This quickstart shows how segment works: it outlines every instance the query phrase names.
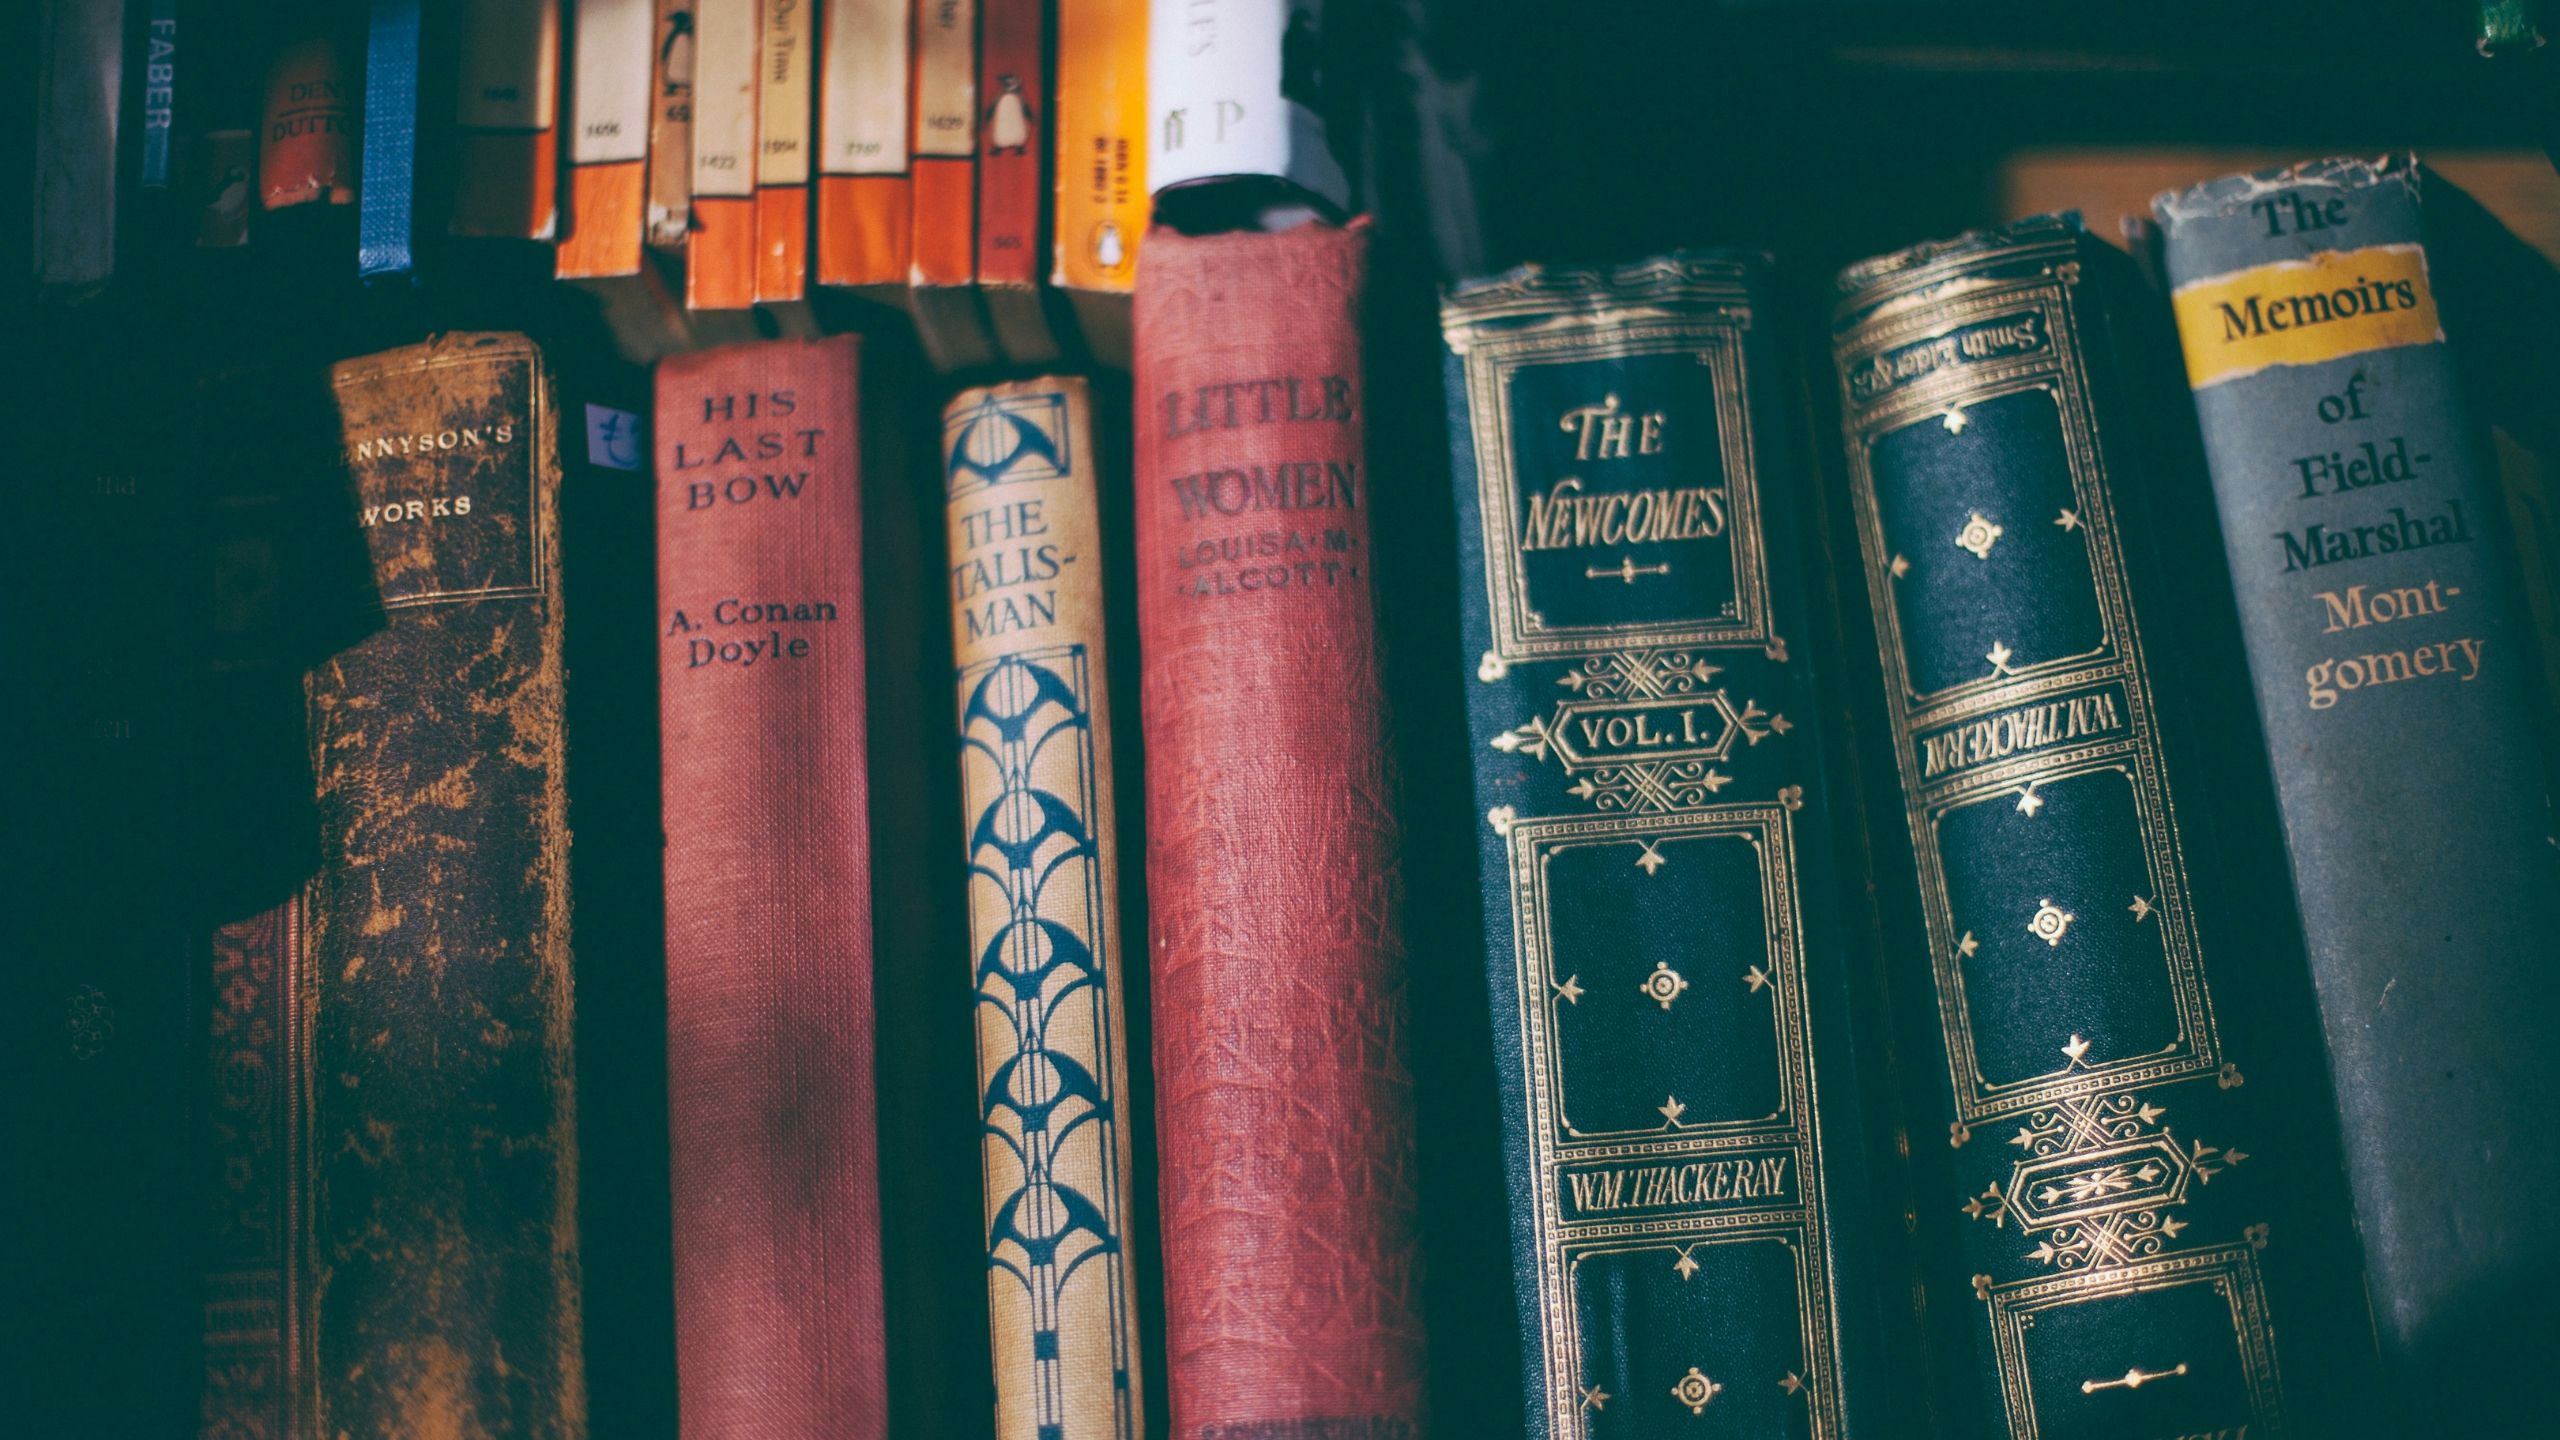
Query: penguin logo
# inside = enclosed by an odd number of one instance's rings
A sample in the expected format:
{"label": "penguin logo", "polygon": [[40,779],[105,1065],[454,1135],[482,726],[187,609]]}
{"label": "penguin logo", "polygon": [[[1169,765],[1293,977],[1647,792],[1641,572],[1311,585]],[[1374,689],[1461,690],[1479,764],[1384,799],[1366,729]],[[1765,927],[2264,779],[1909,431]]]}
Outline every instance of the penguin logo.
{"label": "penguin logo", "polygon": [[1115,221],[1105,218],[1095,228],[1092,241],[1092,253],[1096,264],[1105,271],[1117,272],[1125,266],[1127,259],[1126,244],[1121,231]]}
{"label": "penguin logo", "polygon": [[999,93],[985,112],[990,155],[1025,155],[1032,136],[1034,117],[1023,91],[1020,76],[1006,72],[998,77]]}
{"label": "penguin logo", "polygon": [[679,9],[668,14],[666,35],[659,52],[659,64],[663,76],[662,93],[669,97],[689,95],[693,74],[695,48],[693,15],[689,10]]}

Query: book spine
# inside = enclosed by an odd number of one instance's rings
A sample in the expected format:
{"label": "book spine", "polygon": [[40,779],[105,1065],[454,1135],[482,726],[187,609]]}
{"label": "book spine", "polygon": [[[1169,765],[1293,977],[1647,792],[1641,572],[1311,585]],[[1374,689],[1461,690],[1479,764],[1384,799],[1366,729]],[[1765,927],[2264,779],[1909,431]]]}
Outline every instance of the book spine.
{"label": "book spine", "polygon": [[1147,222],[1147,7],[1138,0],[1061,0],[1057,17],[1057,60],[1053,102],[1056,138],[1052,283],[1058,287],[1126,294],[1134,281],[1136,248]]}
{"label": "book spine", "polygon": [[651,105],[652,49],[656,20],[652,0],[578,0],[574,14],[570,107],[568,225],[557,252],[556,273],[564,279],[633,275],[640,268]]}
{"label": "book spine", "polygon": [[176,101],[176,76],[180,35],[177,0],[147,0],[143,47],[139,109],[142,137],[138,182],[144,189],[166,189],[170,184],[170,156]]}
{"label": "book spine", "polygon": [[406,1434],[423,1414],[447,1417],[454,1432],[573,1438],[585,1434],[565,796],[555,417],[542,359],[520,336],[459,334],[335,367],[339,437],[383,615],[381,630],[316,667],[307,687],[323,861],[297,918],[294,1083],[308,1117],[297,1175],[302,1269],[297,1345],[308,1434]]}
{"label": "book spine", "polygon": [[691,226],[686,239],[686,304],[693,309],[741,309],[753,304],[756,278],[754,182],[758,127],[758,62],[763,0],[696,0],[691,135],[692,139]]}
{"label": "book spine", "polygon": [[1368,227],[1192,237],[1157,228],[1137,293],[1135,522],[1155,1028],[1170,1400],[1175,1434],[1419,1434],[1423,1417],[1413,1117],[1397,832],[1380,671],[1359,314],[1367,274]]}
{"label": "book spine", "polygon": [[1324,116],[1309,103],[1321,60],[1322,0],[1200,0],[1187,5],[1152,5],[1147,85],[1150,145],[1145,180],[1152,194],[1204,181],[1253,178],[1283,181],[1342,210],[1350,205],[1348,181],[1328,138]]}
{"label": "book spine", "polygon": [[304,1153],[302,1087],[291,1079],[301,1068],[299,992],[295,972],[299,906],[291,902],[218,928],[213,941],[203,1086],[210,1175],[201,1302],[203,1396],[199,1440],[226,1440],[234,1435],[292,1435],[293,1398],[300,1392],[297,1280],[301,1268],[299,1198],[292,1167]]}
{"label": "book spine", "polygon": [[406,277],[414,268],[423,0],[372,0],[368,12],[357,195],[357,252],[359,276],[369,280]]}
{"label": "book spine", "polygon": [[1040,285],[1044,268],[1040,245],[1052,93],[1047,79],[1048,7],[1044,0],[984,0],[977,94],[978,111],[976,272],[1000,347],[1014,363],[1038,363],[1056,358],[1057,348],[1046,321]]}
{"label": "book spine", "polygon": [[1821,713],[1803,646],[1810,638],[1802,552],[1811,484],[1788,426],[1770,423],[1756,262],[1699,252],[1603,271],[1530,269],[1456,288],[1441,309],[1455,440],[1469,727],[1482,829],[1485,921],[1530,1419],[1536,1435],[1681,1434],[1701,1416],[1748,1434],[1849,1435],[1849,1386],[1860,1383],[1867,1284],[1843,1284],[1843,1253],[1867,1212],[1847,1036],[1849,941],[1831,900],[1847,891],[1828,846]]}
{"label": "book spine", "polygon": [[[2094,275],[2106,251],[2070,221],[2046,216],[1864,263],[1844,275],[1834,327],[1853,516],[1880,660],[1884,717],[1909,838],[1910,954],[1927,956],[1910,992],[1944,1064],[1947,1149],[1923,1169],[1916,1222],[1931,1257],[1923,1282],[1973,1353],[1986,1427],[2011,1435],[2283,1432],[2321,1405],[2323,1351],[2354,1353],[2333,1294],[2307,1287],[2351,1273],[2342,1227],[2320,1224],[2320,1117],[2301,1098],[2308,1043],[2277,1045],[2258,942],[2206,863],[2210,794],[2172,795],[2172,766],[2145,625],[2162,635],[2163,598],[2138,608],[2117,469],[2135,454]],[[2280,1367],[2316,1383],[2288,1389]]]}
{"label": "book spine", "polygon": [[2380,1333],[2400,1358],[2441,1348],[2467,1314],[2503,1311],[2516,1268],[2560,1258],[2560,1218],[2529,1198],[2560,1182],[2560,1144],[2532,1119],[2560,1099],[2560,1067],[2543,1048],[2512,1043],[2514,1018],[2560,1010],[2560,984],[2548,962],[2560,922],[2560,853],[2554,850],[2548,722],[2536,630],[2520,586],[2495,465],[2439,317],[2422,170],[2405,157],[2332,161],[2216,181],[2158,201],[2170,278],[2322,1011]]}
{"label": "book spine", "polygon": [[989,1299],[1000,1440],[1134,1439],[1143,1433],[1131,1223],[1131,1140],[1119,896],[1101,536],[1091,399],[1081,378],[1032,380],[960,393],[942,418],[963,807],[986,1177]]}
{"label": "book spine", "polygon": [[556,0],[463,0],[455,115],[458,126],[455,186],[449,228],[456,235],[549,240],[557,233],[557,154],[554,133],[558,112],[560,11]]}
{"label": "book spine", "polygon": [[807,283],[814,68],[816,64],[817,0],[763,0],[756,158],[757,253],[756,299],[767,304],[804,299]]}
{"label": "book spine", "polygon": [[355,199],[355,112],[351,104],[341,48],[332,37],[311,35],[286,47],[269,67],[258,163],[261,207],[270,212],[307,204],[347,205]]}
{"label": "book spine", "polygon": [[822,33],[823,61],[816,237],[817,280],[826,285],[904,287],[908,281],[913,222],[909,171],[910,81],[913,21],[911,0],[830,0]]}
{"label": "book spine", "polygon": [[33,201],[36,281],[47,295],[78,300],[104,287],[113,272],[116,228],[117,166],[124,18],[123,0],[48,0],[38,18],[35,65],[36,99]]}
{"label": "book spine", "polygon": [[855,340],[850,336],[694,351],[662,361],[656,377],[661,695],[667,909],[668,1043],[679,1406],[686,1435],[880,1437],[886,1426],[879,1178],[873,1074],[872,944]]}
{"label": "book spine", "polygon": [[915,0],[914,76],[912,285],[921,286],[966,286],[975,276],[977,91],[979,0]]}
{"label": "book spine", "polygon": [[671,253],[684,249],[691,215],[693,159],[693,87],[697,55],[696,0],[656,0],[645,218],[648,245]]}

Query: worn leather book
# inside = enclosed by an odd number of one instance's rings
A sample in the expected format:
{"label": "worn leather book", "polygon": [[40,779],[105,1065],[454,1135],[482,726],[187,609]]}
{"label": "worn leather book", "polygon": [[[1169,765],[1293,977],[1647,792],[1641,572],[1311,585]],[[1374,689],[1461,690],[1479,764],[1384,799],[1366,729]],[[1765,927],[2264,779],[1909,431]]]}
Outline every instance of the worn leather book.
{"label": "worn leather book", "polygon": [[2196,536],[2158,523],[2193,462],[2147,420],[2161,397],[2137,361],[2130,263],[2065,217],[2040,217],[1863,262],[1840,276],[1833,337],[1848,455],[1850,525],[1879,658],[1880,776],[1900,778],[1877,808],[1906,822],[1875,827],[1896,993],[1906,1020],[1905,1073],[1943,1078],[1912,1101],[1913,1218],[1944,1403],[1959,1430],[2026,1437],[2349,1433],[2342,1404],[2369,1349],[2292,920],[2243,807],[2224,803],[2229,717],[2207,713],[2209,640],[2181,596]]}
{"label": "worn leather book", "polygon": [[579,0],[573,11],[566,159],[568,170],[567,221],[555,260],[561,279],[633,276],[641,266],[655,17],[651,0]]}
{"label": "worn leather book", "polygon": [[555,417],[542,357],[518,335],[458,334],[335,366],[323,423],[270,433],[350,477],[325,517],[361,529],[379,628],[312,667],[307,683],[309,744],[317,796],[318,872],[286,907],[225,927],[214,946],[210,1024],[215,1190],[206,1284],[206,1434],[583,1436],[585,1425],[569,941]]}
{"label": "worn leather book", "polygon": [[1105,627],[1103,546],[1091,394],[1081,378],[1045,378],[962,392],[943,410],[941,450],[946,486],[953,638],[984,1162],[989,1300],[999,1440],[1134,1440],[1144,1434],[1134,1261],[1128,1051]]}
{"label": "worn leather book", "polygon": [[984,0],[978,82],[976,274],[998,349],[1014,364],[1037,364],[1056,359],[1059,351],[1041,283],[1045,266],[1041,247],[1053,95],[1048,78],[1049,21],[1047,0]]}
{"label": "worn leather book", "polygon": [[692,147],[691,222],[686,238],[686,305],[699,310],[745,309],[754,303],[757,273],[755,192],[761,11],[764,0],[697,0],[693,14],[690,138]]}
{"label": "worn leather book", "polygon": [[912,0],[829,0],[820,37],[824,58],[820,75],[818,175],[816,183],[815,278],[819,284],[902,291],[908,282],[912,219],[909,149]]}
{"label": "worn leather book", "polygon": [[817,11],[811,0],[761,0],[763,12],[759,66],[758,139],[756,150],[756,300],[766,304],[796,302],[805,298],[808,264],[814,69],[816,65]]}
{"label": "worn leather book", "polygon": [[559,155],[556,131],[559,103],[560,6],[553,3],[526,5],[514,0],[462,0],[462,31],[454,115],[458,126],[450,230],[455,235],[550,240],[557,232]]}
{"label": "worn leather book", "polygon": [[1394,777],[1381,689],[1360,321],[1370,231],[1358,223],[1193,237],[1156,229],[1137,293],[1135,543],[1146,769],[1148,861],[1170,1401],[1174,1434],[1418,1436],[1424,1421],[1413,1118]]}
{"label": "worn leather book", "polygon": [[886,1400],[873,1064],[872,945],[855,339],[851,335],[693,351],[661,361],[656,378],[661,693],[667,917],[668,1046],[679,1411],[688,1437],[872,1437],[885,1434]]}
{"label": "worn leather book", "polygon": [[2554,851],[2549,716],[2535,626],[2518,582],[2514,532],[2484,425],[2456,365],[2460,337],[2439,312],[2438,274],[2464,257],[2433,244],[2429,197],[2441,183],[2409,157],[2329,160],[2212,181],[2156,201],[2176,315],[2199,414],[2327,1033],[2377,1321],[2388,1352],[2420,1373],[2488,1375],[2555,1338],[2542,1297],[2560,1272],[2560,1216],[2534,1198],[2560,1184],[2560,1145],[2538,1118],[2560,1100],[2560,1063],[2519,1035],[2560,1017],[2560,978],[2549,963],[2560,927],[2560,851]]}
{"label": "worn leather book", "polygon": [[1148,10],[1142,0],[1061,0],[1057,10],[1056,77],[1052,90],[1055,166],[1050,244],[1050,282],[1066,295],[1087,348],[1110,364],[1125,365],[1129,358],[1129,294],[1134,282],[1137,247],[1149,219],[1149,193],[1146,185]]}
{"label": "worn leather book", "polygon": [[1878,1403],[1877,1279],[1862,1230],[1874,1215],[1848,1020],[1857,938],[1836,899],[1853,888],[1834,853],[1807,581],[1815,489],[1767,337],[1764,262],[1739,254],[1697,251],[1606,269],[1527,269],[1454,288],[1441,307],[1456,458],[1469,733],[1482,833],[1485,923],[1531,1432],[1547,1437],[1683,1435],[1704,1416],[1742,1435],[1888,1434]]}

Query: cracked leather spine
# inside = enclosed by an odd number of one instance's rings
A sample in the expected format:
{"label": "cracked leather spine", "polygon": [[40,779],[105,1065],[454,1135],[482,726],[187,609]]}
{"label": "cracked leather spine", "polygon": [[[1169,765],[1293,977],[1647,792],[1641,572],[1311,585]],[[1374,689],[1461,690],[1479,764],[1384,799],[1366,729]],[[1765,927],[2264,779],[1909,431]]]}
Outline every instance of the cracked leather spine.
{"label": "cracked leather spine", "polygon": [[732,1437],[877,1437],[886,1431],[885,1337],[874,1075],[873,934],[855,337],[721,347],[664,360],[656,375],[660,663],[667,902],[668,1049],[679,1411],[686,1435]]}
{"label": "cracked leather spine", "polygon": [[1876,1197],[1865,1161],[1848,1009],[1862,932],[1844,916],[1813,664],[1828,630],[1811,615],[1809,463],[1768,350],[1765,261],[1737,252],[1684,252],[1606,269],[1528,268],[1454,287],[1442,304],[1461,560],[1461,610],[1487,946],[1528,1413],[1535,1435],[1678,1435],[1711,1415],[1746,1432],[1832,1437],[1871,1432],[1859,1397],[1880,1383],[1868,1226]]}
{"label": "cracked leather spine", "polygon": [[1174,1433],[1197,1436],[1419,1435],[1423,1400],[1413,1116],[1394,784],[1381,683],[1360,317],[1367,271],[1368,227],[1357,222],[1267,234],[1151,234],[1137,290],[1135,526],[1146,774],[1148,871],[1170,1394]]}
{"label": "cracked leather spine", "polygon": [[2039,217],[1862,262],[1839,277],[1833,339],[1847,452],[1848,565],[1870,603],[1885,776],[1901,782],[1876,805],[1893,980],[1915,1056],[1943,1060],[1934,1121],[1911,1124],[1924,1304],[1954,1414],[1973,1405],[1985,1430],[2015,1436],[2328,1433],[2355,1357],[2371,1353],[2354,1305],[2355,1268],[2292,922],[2223,767],[2234,740],[2205,704],[2214,652],[2209,618],[2176,581],[2197,532],[2165,525],[2196,467],[2171,430],[2148,423],[2161,389],[2143,363],[2128,263],[2066,217]]}
{"label": "cracked leather spine", "polygon": [[209,1418],[234,1379],[265,1386],[280,1435],[402,1434],[433,1418],[453,1433],[572,1437],[586,1434],[577,1209],[555,420],[548,369],[520,335],[456,334],[337,365],[329,376],[336,430],[326,437],[349,478],[342,514],[367,545],[380,626],[312,667],[306,689],[321,863],[294,905],[226,929],[217,946],[217,1015],[251,1022],[232,1042],[263,1051],[275,1101],[241,1135],[295,1154],[272,1204],[236,1195],[244,1216],[285,1229],[256,1257],[277,1268],[276,1290],[244,1285],[216,1294],[233,1320],[271,1327],[286,1375],[210,1375]]}

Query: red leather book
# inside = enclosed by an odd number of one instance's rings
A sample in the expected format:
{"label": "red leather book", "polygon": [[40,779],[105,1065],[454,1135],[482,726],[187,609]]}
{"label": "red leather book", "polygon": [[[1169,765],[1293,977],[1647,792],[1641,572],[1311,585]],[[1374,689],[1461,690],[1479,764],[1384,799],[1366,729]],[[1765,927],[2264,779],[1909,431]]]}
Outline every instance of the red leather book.
{"label": "red leather book", "polygon": [[670,357],[657,368],[656,410],[671,1152],[679,1410],[686,1440],[848,1440],[885,1434],[886,1390],[873,1069],[873,1000],[854,337],[731,346]]}
{"label": "red leather book", "polygon": [[1379,660],[1359,320],[1369,235],[1357,222],[1270,234],[1150,234],[1137,288],[1135,520],[1169,1386],[1175,1435],[1420,1435],[1424,1345],[1418,1307],[1413,1121],[1397,837]]}

